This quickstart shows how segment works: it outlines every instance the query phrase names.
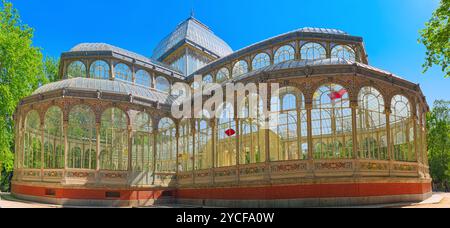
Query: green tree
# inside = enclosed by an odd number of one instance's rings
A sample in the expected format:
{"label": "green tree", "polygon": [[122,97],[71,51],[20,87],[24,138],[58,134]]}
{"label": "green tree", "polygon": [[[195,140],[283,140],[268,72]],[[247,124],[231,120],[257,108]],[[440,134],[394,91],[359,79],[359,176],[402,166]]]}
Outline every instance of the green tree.
{"label": "green tree", "polygon": [[41,50],[32,44],[33,33],[33,29],[22,23],[18,12],[9,1],[2,0],[0,7],[0,172],[9,172],[13,169],[14,133],[14,122],[13,115],[19,101],[30,94],[40,85],[44,84],[48,81],[45,75],[43,66]]}
{"label": "green tree", "polygon": [[425,72],[434,65],[442,67],[442,71],[446,73],[446,77],[450,77],[450,68],[449,64],[450,58],[450,25],[449,21],[450,17],[450,0],[441,0],[439,8],[434,12],[432,17],[429,22],[426,23],[426,28],[420,31],[421,37],[419,42],[424,44],[427,50],[426,55],[426,61],[423,66]]}
{"label": "green tree", "polygon": [[49,82],[54,82],[58,80],[59,78],[59,59],[53,58],[54,57],[49,57],[47,56],[44,60],[44,74]]}
{"label": "green tree", "polygon": [[428,114],[427,118],[428,138],[428,145],[430,168],[431,174],[434,181],[436,183],[442,184],[446,181],[450,181],[450,101],[436,101],[433,108],[432,112]]}

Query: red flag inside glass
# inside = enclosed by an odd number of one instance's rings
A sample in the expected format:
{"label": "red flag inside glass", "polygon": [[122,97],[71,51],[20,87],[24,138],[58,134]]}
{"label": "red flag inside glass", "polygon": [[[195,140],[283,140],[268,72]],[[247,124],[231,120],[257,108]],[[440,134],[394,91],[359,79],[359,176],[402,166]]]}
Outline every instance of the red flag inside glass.
{"label": "red flag inside glass", "polygon": [[328,95],[332,101],[334,101],[338,99],[342,99],[343,97],[347,92],[347,90],[343,89],[341,89],[341,90],[337,92],[333,92],[329,94]]}
{"label": "red flag inside glass", "polygon": [[234,136],[236,133],[236,131],[232,129],[229,129],[225,131],[225,134],[229,137]]}

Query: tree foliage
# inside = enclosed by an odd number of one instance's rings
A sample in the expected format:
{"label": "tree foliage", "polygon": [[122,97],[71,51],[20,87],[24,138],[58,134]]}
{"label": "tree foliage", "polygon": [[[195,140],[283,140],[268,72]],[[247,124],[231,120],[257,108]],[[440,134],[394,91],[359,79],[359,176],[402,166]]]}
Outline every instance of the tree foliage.
{"label": "tree foliage", "polygon": [[14,133],[14,120],[13,115],[20,100],[29,95],[39,86],[48,82],[42,59],[42,55],[41,50],[32,44],[33,33],[33,29],[28,26],[21,21],[18,11],[12,7],[14,6],[5,0],[2,0],[0,4],[0,171],[10,171],[13,169]]}
{"label": "tree foliage", "polygon": [[445,181],[450,182],[450,101],[436,101],[433,108],[432,112],[428,114],[427,118],[429,159],[432,178],[433,178],[435,183],[443,184]]}
{"label": "tree foliage", "polygon": [[441,0],[439,8],[434,12],[432,17],[428,23],[426,23],[426,28],[420,32],[421,36],[420,42],[424,44],[427,50],[426,55],[426,61],[423,66],[425,72],[434,65],[442,67],[442,71],[446,73],[446,77],[450,77],[450,68],[449,64],[450,58],[450,25],[449,21],[450,17],[450,0]]}

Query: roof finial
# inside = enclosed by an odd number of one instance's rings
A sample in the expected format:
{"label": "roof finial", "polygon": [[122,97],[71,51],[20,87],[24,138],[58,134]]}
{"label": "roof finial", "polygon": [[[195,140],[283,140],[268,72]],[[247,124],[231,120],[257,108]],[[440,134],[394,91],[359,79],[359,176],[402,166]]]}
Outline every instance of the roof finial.
{"label": "roof finial", "polygon": [[191,13],[190,17],[193,18],[195,17],[195,12],[193,8],[191,9]]}

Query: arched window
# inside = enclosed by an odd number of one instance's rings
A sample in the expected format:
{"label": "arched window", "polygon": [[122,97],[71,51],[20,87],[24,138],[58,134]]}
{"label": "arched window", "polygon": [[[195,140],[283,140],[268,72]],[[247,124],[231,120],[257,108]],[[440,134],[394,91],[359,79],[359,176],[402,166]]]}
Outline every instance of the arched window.
{"label": "arched window", "polygon": [[67,68],[67,78],[77,78],[79,77],[86,78],[86,68],[85,64],[80,61],[75,61],[71,63],[70,63],[68,67]]}
{"label": "arched window", "polygon": [[151,79],[150,75],[147,71],[143,70],[138,70],[135,75],[135,84],[147,87],[151,87]]}
{"label": "arched window", "polygon": [[208,84],[209,83],[213,83],[213,77],[212,76],[208,74],[209,75],[204,76],[203,78],[203,82]]}
{"label": "arched window", "polygon": [[409,100],[405,97],[401,95],[397,95],[393,97],[391,106],[392,112],[390,118],[390,124],[391,134],[393,145],[393,151],[394,159],[398,161],[416,161],[414,143],[414,121],[412,117],[411,106]]}
{"label": "arched window", "polygon": [[365,87],[361,89],[358,98],[357,121],[358,143],[358,150],[361,158],[366,159],[383,160],[387,160],[387,139],[385,106],[383,97],[379,91],[372,87]]}
{"label": "arched window", "polygon": [[214,83],[213,77],[209,74],[203,77],[203,87],[204,89],[209,87],[207,86],[211,86],[212,83]]}
{"label": "arched window", "polygon": [[265,131],[263,127],[264,122],[264,118],[262,106],[263,102],[256,94],[250,94],[244,98],[244,102],[240,108],[239,119],[239,131],[240,164],[251,164],[264,162],[266,161],[265,146]]}
{"label": "arched window", "polygon": [[114,69],[115,75],[115,79],[123,81],[132,82],[132,72],[129,67],[126,64],[120,63],[116,65]]}
{"label": "arched window", "polygon": [[272,161],[297,160],[307,159],[308,152],[307,127],[307,116],[303,94],[294,87],[284,87],[275,93],[271,101],[271,110],[272,112],[270,120],[270,133],[271,149],[270,147]]}
{"label": "arched window", "polygon": [[355,55],[355,51],[353,49],[346,45],[337,45],[332,49],[331,56],[333,58],[338,58],[343,59],[354,62],[356,59]]}
{"label": "arched window", "polygon": [[178,152],[179,160],[179,171],[182,172],[192,171],[193,170],[194,148],[194,137],[191,124],[190,119],[186,119],[181,122],[179,132],[180,130],[179,141],[179,154]]}
{"label": "arched window", "polygon": [[227,68],[223,68],[221,69],[220,69],[216,75],[216,82],[219,83],[223,82],[229,79],[229,72]]}
{"label": "arched window", "polygon": [[322,145],[319,150],[316,146],[314,149],[314,158],[319,159],[352,158],[353,145],[352,140],[352,118],[348,92],[346,89],[339,85],[335,84],[327,84],[320,87],[314,94],[312,114],[313,145]]}
{"label": "arched window", "polygon": [[[69,123],[67,139],[68,139],[68,147],[69,151],[68,158],[68,168],[77,169],[88,169],[95,170],[97,167],[97,153],[96,151],[97,141],[96,122],[95,115],[89,106],[83,105],[77,105],[71,109],[69,116]],[[89,160],[89,162],[85,161]]]}
{"label": "arched window", "polygon": [[294,48],[290,45],[286,45],[281,47],[275,52],[274,64],[275,62],[275,64],[287,61],[292,60],[295,58],[295,52]]}
{"label": "arched window", "polygon": [[170,86],[170,82],[165,78],[166,77],[160,76],[156,78],[156,89],[160,91],[169,93],[171,89]]}
{"label": "arched window", "polygon": [[42,150],[41,133],[41,126],[40,117],[38,112],[33,110],[28,113],[25,121],[24,144],[24,155],[23,164],[24,168],[28,168],[39,169],[41,168],[41,154]]}
{"label": "arched window", "polygon": [[242,75],[248,73],[248,65],[246,61],[242,60],[241,60],[234,65],[233,70],[233,77],[237,77]]}
{"label": "arched window", "polygon": [[253,60],[252,63],[253,70],[258,70],[265,67],[270,65],[271,63],[270,56],[268,54],[264,53],[259,53],[261,54],[256,55]]}
{"label": "arched window", "polygon": [[115,108],[110,108],[105,111],[102,115],[101,121],[100,144],[100,149],[102,152],[100,156],[100,169],[104,170],[119,171],[124,171],[128,170],[128,124],[127,115],[121,109]]}
{"label": "arched window", "polygon": [[150,115],[144,112],[139,112],[135,117],[133,123],[133,127],[134,131],[132,142],[133,142],[132,149],[132,162],[133,170],[138,171],[151,172],[153,171],[154,151],[154,138],[152,128],[152,121]]}
{"label": "arched window", "polygon": [[90,77],[96,79],[109,79],[110,77],[110,69],[109,64],[104,61],[100,60],[93,62],[90,67]]}
{"label": "arched window", "polygon": [[307,43],[303,45],[301,49],[301,59],[306,60],[314,60],[325,59],[326,57],[326,51],[324,47],[320,44],[316,43]]}
{"label": "arched window", "polygon": [[64,169],[64,145],[63,122],[63,114],[60,108],[56,106],[49,108],[45,116],[44,127],[44,168],[49,169]]}
{"label": "arched window", "polygon": [[236,151],[237,135],[236,122],[234,117],[234,113],[233,106],[228,103],[223,103],[219,109],[219,114],[217,130],[216,151],[215,161],[216,167],[225,167],[232,166],[236,165]]}
{"label": "arched window", "polygon": [[176,126],[174,122],[168,118],[164,118],[160,120],[158,127],[158,140],[156,169],[158,173],[159,172],[171,173],[176,172],[176,162],[177,158],[176,143]]}
{"label": "arched window", "polygon": [[195,131],[196,129],[195,138],[196,136],[195,145],[195,170],[208,169],[212,167],[212,130],[208,123],[207,119],[196,119],[195,124]]}

